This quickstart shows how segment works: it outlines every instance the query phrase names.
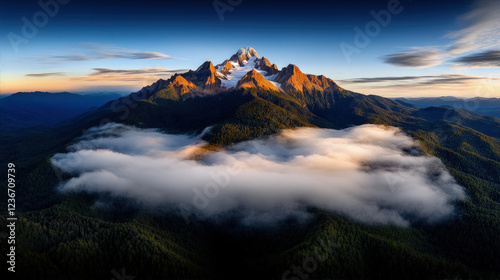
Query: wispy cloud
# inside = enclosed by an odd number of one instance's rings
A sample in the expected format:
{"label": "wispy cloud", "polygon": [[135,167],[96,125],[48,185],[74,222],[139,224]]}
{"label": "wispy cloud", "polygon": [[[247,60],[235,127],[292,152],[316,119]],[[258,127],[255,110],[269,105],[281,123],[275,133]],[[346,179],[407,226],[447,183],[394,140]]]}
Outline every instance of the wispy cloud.
{"label": "wispy cloud", "polygon": [[175,58],[161,52],[133,50],[114,46],[94,43],[83,43],[73,50],[73,53],[58,55],[46,56],[38,60],[49,63],[60,62],[69,62],[88,61],[97,60],[120,59],[131,59],[135,60],[140,59],[140,60],[149,59],[175,59]]}
{"label": "wispy cloud", "polygon": [[[471,80],[490,80],[492,79],[497,80],[498,78],[476,76],[457,74],[445,74],[441,75],[412,76],[398,76],[380,77],[362,78],[358,78],[339,80],[339,83],[350,84],[375,83],[386,83],[388,82],[392,84],[391,86],[401,85],[408,86],[410,83],[412,86],[425,85],[451,84],[464,83]],[[383,84],[380,86],[387,86],[387,84]]]}
{"label": "wispy cloud", "polygon": [[461,54],[472,51],[477,51],[500,46],[500,41],[499,37],[500,33],[500,24],[499,20],[500,10],[500,2],[496,0],[480,0],[475,2],[472,10],[459,18],[459,24],[465,24],[465,27],[457,31],[451,32],[446,35],[446,37],[454,39],[447,51],[450,54]]}
{"label": "wispy cloud", "polygon": [[[465,26],[457,31],[450,32],[444,36],[453,40],[449,44],[441,46],[433,51],[428,51],[410,50],[417,48],[429,48],[427,47],[413,47],[408,51],[384,56],[383,59],[386,63],[401,67],[418,68],[424,68],[439,65],[451,59],[460,62],[460,66],[467,67],[499,67],[498,59],[489,63],[487,60],[491,58],[496,59],[492,55],[495,51],[491,49],[500,47],[500,22],[498,18],[500,14],[500,1],[494,0],[480,0],[475,2],[471,11],[458,18],[458,24]],[[483,52],[461,58],[457,56],[473,52],[479,52]],[[477,59],[481,60],[479,64]]]}
{"label": "wispy cloud", "polygon": [[480,76],[457,74],[444,74],[440,75],[404,76],[397,76],[375,77],[346,79],[336,81],[342,86],[346,86],[353,90],[365,93],[380,95],[388,97],[398,97],[447,96],[454,95],[452,96],[472,97],[480,95],[488,95],[495,94],[500,88],[500,78],[493,75],[484,76]]}
{"label": "wispy cloud", "polygon": [[95,76],[108,74],[131,75],[154,74],[167,74],[171,75],[177,73],[181,73],[187,71],[186,69],[175,69],[155,68],[133,69],[121,69],[99,68],[94,68],[92,69],[96,71],[93,73],[89,75],[91,76]]}
{"label": "wispy cloud", "polygon": [[491,68],[500,67],[500,50],[490,50],[484,52],[468,55],[455,60],[457,66],[474,67],[487,68]]}
{"label": "wispy cloud", "polygon": [[383,57],[384,62],[397,66],[401,67],[414,68],[424,68],[433,66],[438,65],[442,63],[442,54],[437,50],[414,50],[396,54],[387,55]]}
{"label": "wispy cloud", "polygon": [[43,77],[60,76],[65,76],[65,73],[61,72],[53,72],[49,73],[35,73],[27,74],[24,76],[31,77]]}
{"label": "wispy cloud", "polygon": [[463,84],[468,83],[468,81],[474,80],[478,80],[489,79],[480,77],[463,75],[443,75],[445,76],[434,78],[432,78],[428,80],[419,82],[414,84],[414,85],[418,86],[419,85],[439,85],[452,84],[454,85],[459,84]]}
{"label": "wispy cloud", "polygon": [[381,77],[361,78],[356,78],[350,79],[338,80],[338,82],[347,84],[368,83],[375,83],[393,81],[400,81],[411,80],[427,78],[435,76],[390,76],[388,77]]}
{"label": "wispy cloud", "polygon": [[345,85],[349,88],[356,91],[390,97],[444,96],[454,95],[453,96],[473,97],[479,95],[488,95],[500,89],[500,78],[491,76],[478,76],[455,74],[444,74],[442,75],[406,76],[372,77],[368,78],[358,78],[342,80],[338,81],[341,86]]}
{"label": "wispy cloud", "polygon": [[134,81],[140,81],[144,82],[146,81],[157,80],[161,78],[168,78],[176,73],[182,73],[187,71],[187,69],[176,69],[154,68],[132,69],[122,69],[100,68],[93,68],[94,72],[89,74],[85,76],[75,77],[71,79],[77,80],[94,81],[125,81],[129,82]]}

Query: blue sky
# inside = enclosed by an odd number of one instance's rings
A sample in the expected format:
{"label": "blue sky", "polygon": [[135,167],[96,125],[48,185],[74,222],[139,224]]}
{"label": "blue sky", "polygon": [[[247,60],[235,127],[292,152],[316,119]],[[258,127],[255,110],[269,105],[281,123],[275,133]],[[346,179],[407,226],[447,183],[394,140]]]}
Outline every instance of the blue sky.
{"label": "blue sky", "polygon": [[[242,47],[251,46],[281,68],[291,63],[296,64],[303,72],[326,75],[346,88],[364,93],[391,96],[430,96],[453,95],[465,96],[486,95],[500,97],[498,68],[500,64],[499,23],[495,12],[500,10],[500,1],[429,1],[417,0],[353,1],[260,1],[238,0],[194,1],[111,1],[41,0],[40,3],[49,3],[53,14],[49,16],[38,1],[1,2],[0,48],[1,52],[0,94],[39,90],[49,91],[136,90],[153,82],[159,78],[166,78],[173,73],[195,68],[208,59],[218,64]],[[356,27],[366,33],[365,27],[376,22],[372,13],[391,14],[386,26],[378,25],[366,45],[355,45]],[[31,23],[37,20],[40,26],[37,31],[23,34],[23,16]],[[341,44],[356,47],[356,52],[346,57]]]}

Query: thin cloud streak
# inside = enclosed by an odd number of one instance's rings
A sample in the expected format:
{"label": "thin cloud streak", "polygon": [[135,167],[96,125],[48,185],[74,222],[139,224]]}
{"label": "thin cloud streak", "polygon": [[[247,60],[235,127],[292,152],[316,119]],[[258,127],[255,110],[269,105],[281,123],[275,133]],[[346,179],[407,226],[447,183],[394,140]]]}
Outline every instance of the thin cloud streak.
{"label": "thin cloud streak", "polygon": [[93,76],[107,74],[133,75],[144,74],[169,74],[182,73],[187,71],[187,69],[176,69],[154,68],[132,69],[122,69],[100,68],[92,68],[97,72],[95,72],[89,75]]}
{"label": "thin cloud streak", "polygon": [[30,77],[44,77],[61,76],[65,76],[65,73],[61,72],[53,72],[49,73],[37,73],[25,74],[25,76]]}
{"label": "thin cloud streak", "polygon": [[47,63],[72,62],[117,59],[146,60],[153,59],[177,59],[161,52],[147,51],[141,51],[106,45],[94,43],[82,43],[73,51],[78,53],[59,55],[45,56],[38,59],[41,61]]}
{"label": "thin cloud streak", "polygon": [[[415,86],[422,85],[434,85],[456,83],[465,83],[471,80],[498,80],[498,78],[476,76],[457,74],[444,74],[442,75],[411,76],[397,76],[383,77],[363,78],[359,78],[339,80],[338,83],[351,84],[376,83],[395,82],[404,82],[400,85],[408,86],[409,85]],[[397,83],[393,83],[393,85],[398,85]]]}
{"label": "thin cloud streak", "polygon": [[338,83],[355,91],[389,97],[408,97],[429,96],[450,96],[448,95],[467,97],[473,97],[488,90],[488,93],[495,90],[500,89],[500,78],[491,76],[478,76],[455,74],[446,74],[442,75],[406,76],[399,76],[377,77],[348,79],[344,80],[339,80]]}
{"label": "thin cloud streak", "polygon": [[125,81],[129,82],[136,81],[141,81],[141,82],[157,80],[161,78],[168,78],[177,73],[183,73],[187,71],[187,69],[176,69],[154,68],[132,69],[122,69],[100,68],[93,68],[94,72],[85,76],[75,77],[71,79],[77,80],[92,81]]}
{"label": "thin cloud streak", "polygon": [[415,50],[397,54],[387,55],[383,57],[384,62],[390,64],[401,67],[414,68],[425,68],[441,64],[442,62],[442,55],[439,51],[433,50]]}
{"label": "thin cloud streak", "polygon": [[456,60],[457,66],[469,67],[488,68],[495,68],[500,67],[500,50],[491,50],[480,53],[477,53],[462,57]]}

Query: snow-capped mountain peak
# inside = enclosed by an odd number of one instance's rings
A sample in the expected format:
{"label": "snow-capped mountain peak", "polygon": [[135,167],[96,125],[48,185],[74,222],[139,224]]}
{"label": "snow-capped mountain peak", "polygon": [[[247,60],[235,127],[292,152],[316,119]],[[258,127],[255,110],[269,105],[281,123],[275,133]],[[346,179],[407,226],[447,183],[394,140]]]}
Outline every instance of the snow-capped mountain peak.
{"label": "snow-capped mountain peak", "polygon": [[[264,91],[278,91],[294,95],[298,92],[333,92],[342,90],[334,81],[323,76],[302,73],[298,67],[293,64],[287,66],[280,70],[265,57],[261,57],[251,46],[237,50],[231,57],[220,64],[214,66],[211,61],[206,61],[198,68],[181,74],[177,74],[166,80],[160,80],[151,86],[143,88],[140,92],[149,97],[155,95],[158,91],[162,97],[167,93],[179,99],[185,99],[198,96],[212,95],[237,89],[247,89],[251,88]],[[162,90],[169,87],[169,90]]]}
{"label": "snow-capped mountain peak", "polygon": [[221,86],[227,89],[237,87],[238,81],[244,77],[250,71],[254,70],[263,76],[277,88],[280,89],[280,84],[274,81],[279,71],[275,64],[271,65],[269,61],[265,58],[260,56],[254,48],[250,47],[246,47],[238,50],[231,58],[216,66],[217,75],[221,80]]}
{"label": "snow-capped mountain peak", "polygon": [[248,57],[254,56],[258,58],[260,58],[259,54],[257,53],[255,49],[249,46],[245,48],[240,48],[237,52],[236,54],[241,55],[246,55]]}
{"label": "snow-capped mountain peak", "polygon": [[242,66],[247,61],[252,57],[260,58],[259,54],[257,52],[254,48],[250,47],[245,47],[247,48],[240,48],[236,53],[232,55],[229,61],[233,62],[238,63]]}

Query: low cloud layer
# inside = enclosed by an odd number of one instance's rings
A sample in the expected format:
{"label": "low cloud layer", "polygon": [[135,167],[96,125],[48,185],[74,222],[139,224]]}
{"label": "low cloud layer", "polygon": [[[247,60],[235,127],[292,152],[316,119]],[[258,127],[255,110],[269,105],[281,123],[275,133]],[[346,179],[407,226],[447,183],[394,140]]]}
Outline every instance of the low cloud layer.
{"label": "low cloud layer", "polygon": [[307,215],[306,208],[311,206],[331,211],[363,223],[408,226],[413,221],[434,222],[450,216],[454,211],[453,202],[465,199],[464,191],[446,170],[439,159],[421,155],[412,139],[395,128],[366,125],[343,130],[304,128],[284,131],[280,134],[264,139],[242,142],[224,150],[199,156],[200,149],[205,143],[197,137],[182,135],[168,135],[155,130],[145,130],[117,124],[107,124],[89,130],[78,142],[70,147],[68,153],[57,154],[50,160],[54,166],[74,177],[57,187],[63,192],[80,191],[129,199],[141,205],[152,207],[181,207],[208,217],[214,217],[236,212],[241,213],[243,223],[272,222],[288,216]]}

